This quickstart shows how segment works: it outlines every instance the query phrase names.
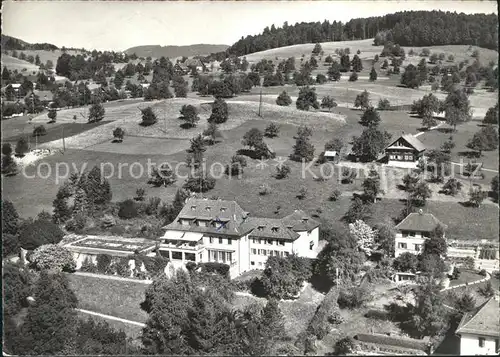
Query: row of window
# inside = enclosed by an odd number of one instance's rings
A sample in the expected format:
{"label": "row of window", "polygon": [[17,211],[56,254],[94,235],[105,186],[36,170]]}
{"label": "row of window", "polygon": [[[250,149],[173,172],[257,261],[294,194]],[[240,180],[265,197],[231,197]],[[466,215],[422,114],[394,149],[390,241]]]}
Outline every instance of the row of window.
{"label": "row of window", "polygon": [[281,240],[265,239],[261,239],[253,238],[252,241],[253,244],[276,245],[283,246],[285,245],[285,241]]}
{"label": "row of window", "polygon": [[[403,237],[409,237],[407,236],[414,237],[415,237],[417,232],[413,231],[402,231],[401,233]],[[430,236],[431,235],[427,232],[421,232],[421,235],[424,237],[429,238]]]}
{"label": "row of window", "polygon": [[[398,248],[401,249],[408,249],[408,244],[406,243],[399,242],[398,244]],[[421,248],[421,244],[414,244],[414,250],[418,252],[420,252]]]}
{"label": "row of window", "polygon": [[228,264],[232,262],[232,252],[221,251],[213,250],[207,250],[208,256],[208,261],[211,262],[217,262],[224,263]]}
{"label": "row of window", "polygon": [[396,160],[413,161],[413,155],[389,155],[390,160]]}
{"label": "row of window", "polygon": [[224,244],[224,242],[225,240],[228,245],[232,245],[232,240],[228,238],[228,239],[221,238],[209,237],[209,243],[212,244],[218,243],[219,244]]}
{"label": "row of window", "polygon": [[289,252],[286,252],[274,250],[258,249],[252,249],[251,251],[252,255],[272,256],[278,256],[282,257],[290,255],[289,254]]}

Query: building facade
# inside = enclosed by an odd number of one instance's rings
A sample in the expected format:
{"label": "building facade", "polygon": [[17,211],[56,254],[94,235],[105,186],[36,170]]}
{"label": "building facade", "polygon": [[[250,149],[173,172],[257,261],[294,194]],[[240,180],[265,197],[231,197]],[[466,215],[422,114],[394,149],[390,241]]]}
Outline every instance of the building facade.
{"label": "building facade", "polygon": [[446,226],[439,221],[435,216],[430,213],[425,213],[421,210],[416,213],[411,213],[396,226],[395,249],[395,257],[407,252],[417,255],[422,252],[425,240],[429,238],[432,232],[439,226],[446,228]]}
{"label": "building facade", "polygon": [[425,150],[425,146],[414,136],[410,134],[403,134],[385,148],[385,154],[388,161],[388,165],[402,167],[415,167],[419,160],[423,157]]}
{"label": "building facade", "polygon": [[473,311],[465,314],[464,315],[455,333],[460,337],[460,355],[498,355],[500,346],[499,344],[500,338],[500,308],[497,296],[491,298]]}
{"label": "building facade", "polygon": [[319,236],[319,223],[306,215],[301,211],[297,211],[281,219],[275,219],[251,217],[234,201],[215,200],[191,198],[186,201],[184,207],[174,221],[165,227],[165,234],[159,238],[159,251],[162,256],[168,257],[177,268],[191,261],[196,263],[215,262],[229,265],[231,277],[235,277],[251,269],[263,269],[269,256],[285,256],[292,254],[309,258],[315,258],[318,252]]}

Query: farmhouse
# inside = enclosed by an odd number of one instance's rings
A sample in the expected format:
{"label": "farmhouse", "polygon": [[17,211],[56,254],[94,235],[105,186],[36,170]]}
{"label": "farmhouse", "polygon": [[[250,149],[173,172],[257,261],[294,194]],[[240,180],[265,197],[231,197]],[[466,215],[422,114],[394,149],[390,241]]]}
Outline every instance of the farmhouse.
{"label": "farmhouse", "polygon": [[500,313],[498,296],[494,296],[473,311],[465,313],[455,333],[460,337],[460,355],[498,355],[499,351],[500,329]]}
{"label": "farmhouse", "polygon": [[408,252],[415,254],[421,253],[425,239],[430,238],[430,234],[440,225],[446,229],[446,225],[442,224],[432,213],[425,213],[421,210],[417,213],[411,213],[396,226],[395,251],[395,257],[397,257],[403,253]]}
{"label": "farmhouse", "polygon": [[208,70],[205,64],[199,59],[191,58],[193,59],[187,59],[182,63],[178,63],[174,66],[174,70],[177,74],[184,75],[189,74],[191,70],[191,68],[195,67],[198,73],[199,72],[208,72]]}
{"label": "farmhouse", "polygon": [[303,211],[297,211],[281,219],[250,217],[235,201],[215,200],[190,198],[173,223],[167,225],[165,234],[160,239],[159,252],[164,256],[170,258],[173,264],[182,265],[190,261],[198,263],[203,262],[217,262],[229,265],[231,278],[251,269],[263,269],[268,256],[286,256],[290,254],[296,254],[303,257],[315,258],[318,252],[319,238],[319,223],[308,217]]}
{"label": "farmhouse", "polygon": [[36,97],[37,95],[39,99],[43,105],[47,105],[51,102],[53,101],[53,94],[51,91],[41,90],[34,90],[29,93],[28,93],[25,98],[31,99],[31,95],[34,94]]}
{"label": "farmhouse", "polygon": [[388,165],[400,167],[415,167],[419,159],[423,157],[425,147],[423,143],[419,141],[416,137],[410,134],[403,134],[385,148],[385,155],[388,161]]}

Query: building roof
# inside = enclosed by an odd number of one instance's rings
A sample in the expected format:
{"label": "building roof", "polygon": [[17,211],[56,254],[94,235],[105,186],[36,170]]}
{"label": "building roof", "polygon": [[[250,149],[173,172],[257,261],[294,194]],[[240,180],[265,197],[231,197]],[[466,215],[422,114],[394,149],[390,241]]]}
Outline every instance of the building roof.
{"label": "building roof", "polygon": [[[33,93],[37,96],[38,96],[41,101],[52,101],[54,96],[52,92],[47,90],[34,90]],[[30,93],[25,96],[28,97],[31,95],[31,91]]]}
{"label": "building roof", "polygon": [[387,146],[386,148],[391,148],[394,143],[395,143],[402,138],[404,140],[413,148],[418,151],[424,151],[426,148],[424,144],[421,141],[411,134],[403,134],[396,139]]}
{"label": "building roof", "polygon": [[249,217],[245,224],[248,225],[251,230],[250,237],[263,238],[273,238],[293,241],[293,240],[297,239],[300,235],[285,225],[281,219],[271,218]]}
{"label": "building roof", "polygon": [[[251,232],[252,237],[272,238],[290,240],[296,240],[300,235],[296,232],[303,231],[309,231],[319,226],[319,222],[312,219],[302,211],[298,210],[290,215],[280,219],[256,217],[250,217],[235,201],[221,200],[214,200],[195,198],[189,198],[174,222],[164,227],[166,230],[174,230],[207,233],[218,235],[231,235],[240,237]],[[204,220],[209,222],[208,226],[188,225],[184,225],[179,221],[183,219],[192,221],[197,220]],[[220,225],[211,225],[215,222],[222,222],[222,227],[217,227]]]}
{"label": "building roof", "polygon": [[324,156],[327,157],[334,156],[332,157],[337,156],[337,151],[328,151],[328,150],[324,152]]}
{"label": "building roof", "polygon": [[492,297],[475,310],[464,315],[456,331],[457,334],[472,334],[499,337],[500,335],[500,316],[499,301],[494,297]]}
{"label": "building roof", "polygon": [[199,59],[192,58],[190,59],[186,59],[183,64],[183,65],[187,67],[194,66],[199,66],[204,67],[204,66],[203,62]]}
{"label": "building roof", "polygon": [[415,212],[411,213],[396,226],[395,228],[399,230],[412,231],[432,232],[439,225],[440,225],[446,228],[446,226],[437,219],[433,214],[429,213],[425,213],[420,210],[419,212]]}

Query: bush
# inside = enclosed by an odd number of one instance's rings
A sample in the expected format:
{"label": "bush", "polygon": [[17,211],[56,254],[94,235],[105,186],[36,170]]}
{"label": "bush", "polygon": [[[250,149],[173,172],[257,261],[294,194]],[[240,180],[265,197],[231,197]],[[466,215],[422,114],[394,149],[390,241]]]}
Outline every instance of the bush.
{"label": "bush", "polygon": [[487,271],[484,269],[483,269],[479,271],[479,275],[484,276],[484,277],[487,276]]}
{"label": "bush", "polygon": [[140,188],[136,189],[136,197],[135,195],[134,200],[139,201],[143,201],[145,196],[145,189],[143,188]]}
{"label": "bush", "polygon": [[[148,257],[150,256],[141,256],[140,259],[144,264],[145,268],[151,277],[154,277],[162,274],[164,271],[169,262],[169,259],[162,256]],[[137,262],[137,257],[136,260]]]}
{"label": "bush", "polygon": [[47,244],[56,244],[60,242],[64,236],[64,232],[55,224],[51,222],[44,220],[35,220],[34,222],[30,222],[26,223],[21,227],[19,236],[19,240],[22,248],[29,250],[33,250],[42,245]]}
{"label": "bush", "polygon": [[373,297],[366,287],[362,287],[356,286],[341,290],[338,299],[338,303],[339,307],[351,309],[363,307],[366,303],[370,301]]}
{"label": "bush", "polygon": [[118,216],[123,219],[129,219],[137,217],[138,213],[135,201],[131,199],[128,199],[120,203],[120,207],[119,209]]}
{"label": "bush", "polygon": [[341,193],[338,189],[336,189],[330,194],[329,199],[331,201],[337,201],[339,197],[340,199]]}
{"label": "bush", "polygon": [[356,345],[355,340],[351,337],[345,337],[336,342],[335,347],[335,354],[340,355],[346,355],[352,353],[354,350]]}
{"label": "bush", "polygon": [[200,263],[199,266],[201,268],[201,272],[204,273],[216,273],[224,277],[229,279],[230,275],[229,272],[230,266],[226,264],[215,262],[208,262],[204,263]]}
{"label": "bush", "polygon": [[246,158],[242,155],[233,155],[231,159],[231,163],[235,163],[239,164],[242,168],[247,166],[247,162]]}
{"label": "bush", "polygon": [[277,166],[276,168],[277,172],[275,177],[278,179],[282,179],[287,178],[291,170],[289,166],[285,164],[286,165]]}
{"label": "bush", "polygon": [[260,187],[259,192],[259,194],[263,196],[271,193],[272,191],[269,185],[265,183]]}
{"label": "bush", "polygon": [[30,259],[34,267],[38,270],[49,270],[71,272],[75,271],[76,265],[72,254],[69,250],[64,247],[60,246],[56,244],[47,244],[39,247],[35,249]]}
{"label": "bush", "polygon": [[494,295],[494,293],[495,293],[490,280],[488,280],[484,286],[482,286],[480,285],[477,290],[482,296],[486,297],[490,297]]}
{"label": "bush", "polygon": [[34,137],[43,136],[47,134],[45,127],[43,125],[39,125],[34,128],[32,136]]}
{"label": "bush", "polygon": [[65,228],[67,230],[71,232],[78,232],[82,230],[85,227],[86,223],[86,218],[84,214],[78,213],[71,219],[66,223]]}
{"label": "bush", "polygon": [[97,257],[97,271],[102,274],[108,274],[110,271],[111,266],[112,258],[110,255],[106,254],[98,254]]}
{"label": "bush", "polygon": [[377,109],[382,111],[383,110],[390,110],[391,108],[389,100],[385,99],[380,99],[378,103],[378,105]]}
{"label": "bush", "polygon": [[92,262],[90,258],[85,258],[80,268],[80,271],[84,272],[93,273],[97,273],[98,271],[96,265]]}
{"label": "bush", "polygon": [[158,197],[150,197],[146,207],[145,209],[145,213],[148,215],[153,215],[157,214],[159,205],[160,205],[161,201],[162,200]]}
{"label": "bush", "polygon": [[115,271],[118,276],[125,277],[130,277],[131,273],[131,271],[129,265],[129,258],[127,257],[122,257],[120,258],[114,262],[113,267],[114,273]]}

